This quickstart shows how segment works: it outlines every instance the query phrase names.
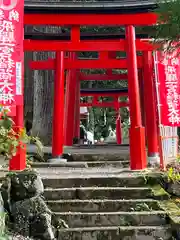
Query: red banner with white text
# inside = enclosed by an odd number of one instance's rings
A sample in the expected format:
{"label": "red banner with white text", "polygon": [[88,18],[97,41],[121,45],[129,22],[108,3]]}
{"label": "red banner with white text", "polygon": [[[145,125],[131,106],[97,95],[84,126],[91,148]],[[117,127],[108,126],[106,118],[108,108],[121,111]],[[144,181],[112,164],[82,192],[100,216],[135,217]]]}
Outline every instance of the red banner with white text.
{"label": "red banner with white text", "polygon": [[23,97],[22,99],[23,89],[22,81],[23,79],[23,61],[24,55],[23,50],[24,28],[23,24],[24,6],[24,0],[0,0],[0,105],[5,109],[7,109],[9,115],[15,116],[16,112],[16,104],[23,104]]}
{"label": "red banner with white text", "polygon": [[180,65],[179,67],[180,61],[180,57],[178,57],[176,53],[170,54],[159,52],[157,54],[157,61],[158,79],[160,84],[159,86],[159,90],[161,109],[160,118],[161,116],[161,124],[165,125],[166,126],[180,126]]}

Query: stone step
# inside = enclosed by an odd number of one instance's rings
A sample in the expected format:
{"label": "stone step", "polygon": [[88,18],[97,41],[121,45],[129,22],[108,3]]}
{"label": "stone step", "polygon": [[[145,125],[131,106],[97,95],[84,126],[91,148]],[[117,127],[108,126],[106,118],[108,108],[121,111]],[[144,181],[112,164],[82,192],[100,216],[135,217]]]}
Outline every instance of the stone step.
{"label": "stone step", "polygon": [[[85,163],[89,166],[87,167],[101,167],[108,166],[122,168],[128,168],[130,163],[130,161],[128,160],[124,160],[120,161],[90,161]],[[84,163],[83,161],[82,163]]]}
{"label": "stone step", "polygon": [[119,199],[136,199],[143,198],[141,199],[151,198],[152,194],[152,190],[150,188],[144,187],[129,188],[123,187],[111,187],[113,188],[107,187],[82,187],[80,188],[69,188],[49,189],[45,189],[44,194],[44,198],[45,196],[46,200],[75,199],[85,200],[88,199],[114,199],[112,200]]}
{"label": "stone step", "polygon": [[58,240],[162,240],[170,240],[172,236],[170,226],[143,226],[145,227],[139,226],[116,226],[112,227],[105,227],[73,228],[59,230],[58,235]]}
{"label": "stone step", "polygon": [[49,187],[50,188],[57,188],[61,187],[65,188],[78,187],[84,186],[83,187],[93,186],[104,187],[122,187],[126,186],[130,187],[137,186],[145,186],[146,182],[144,177],[142,176],[136,176],[134,175],[132,176],[128,174],[125,175],[123,174],[119,176],[109,177],[111,176],[103,176],[103,174],[102,174],[98,176],[93,176],[93,177],[86,175],[82,177],[78,175],[74,177],[72,173],[71,175],[63,177],[64,176],[59,174],[56,178],[54,174],[51,178],[43,178],[43,183],[45,188]]}
{"label": "stone step", "polygon": [[111,150],[107,149],[104,149],[100,151],[102,152],[93,153],[93,151],[88,154],[85,153],[85,152],[82,154],[74,153],[72,154],[73,160],[74,161],[78,161],[78,162],[82,161],[84,162],[101,161],[120,161],[129,160],[129,154],[118,153],[114,152],[114,153],[109,151]]}
{"label": "stone step", "polygon": [[[69,161],[67,162],[78,162],[105,161],[120,161],[129,160],[130,158],[129,154],[119,151],[114,151],[111,149],[101,149],[93,151],[95,150],[93,149],[84,149],[86,150],[80,149],[81,150],[77,149],[79,150],[68,151],[62,155]],[[52,154],[50,153],[44,152],[44,156],[43,157],[45,161],[52,158]],[[27,152],[31,155],[35,155],[35,152],[37,151],[29,151]]]}
{"label": "stone step", "polygon": [[155,200],[138,199],[122,200],[110,200],[104,199],[106,200],[67,200],[47,201],[47,203],[51,210],[55,212],[102,212],[107,211],[105,212],[122,211],[130,211],[128,212],[137,211],[146,211],[159,210],[160,208],[158,202]]}
{"label": "stone step", "polygon": [[58,163],[56,162],[33,162],[31,166],[34,168],[63,168],[67,167],[68,169],[68,167],[77,168],[87,168],[88,166],[86,162],[63,162],[62,160],[62,163],[60,159]]}
{"label": "stone step", "polygon": [[165,212],[163,211],[145,211],[147,212],[141,211],[143,212],[100,212],[102,213],[96,212],[91,213],[71,212],[67,212],[57,213],[56,211],[55,215],[59,218],[62,219],[67,223],[70,228],[82,227],[113,226],[120,226],[118,225],[125,226],[153,226],[164,225],[167,223],[166,220],[167,216]]}

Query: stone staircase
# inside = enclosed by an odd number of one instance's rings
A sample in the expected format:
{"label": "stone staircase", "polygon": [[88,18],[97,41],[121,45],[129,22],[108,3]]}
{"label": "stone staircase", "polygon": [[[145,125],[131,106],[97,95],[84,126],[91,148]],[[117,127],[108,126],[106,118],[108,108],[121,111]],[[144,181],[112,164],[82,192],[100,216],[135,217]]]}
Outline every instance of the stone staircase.
{"label": "stone staircase", "polygon": [[58,240],[168,240],[172,239],[171,227],[168,223],[168,216],[160,207],[158,200],[159,197],[155,197],[151,188],[147,185],[144,177],[138,172],[132,172],[127,168],[128,162],[127,158],[114,161],[105,161],[101,158],[92,159],[92,156],[86,159],[77,158],[79,162],[86,161],[88,167],[65,167],[52,164],[50,168],[40,167],[36,166],[42,177],[45,188],[44,196],[50,208],[56,216],[66,221],[69,226],[69,229],[60,229],[58,233]]}

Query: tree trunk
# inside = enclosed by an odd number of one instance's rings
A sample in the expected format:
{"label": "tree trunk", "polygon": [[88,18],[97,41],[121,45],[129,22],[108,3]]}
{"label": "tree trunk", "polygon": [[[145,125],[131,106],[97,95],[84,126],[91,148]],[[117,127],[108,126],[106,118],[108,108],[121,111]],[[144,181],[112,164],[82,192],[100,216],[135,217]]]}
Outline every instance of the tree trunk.
{"label": "tree trunk", "polygon": [[[24,77],[24,107],[25,105],[24,110],[25,119],[32,121],[33,117],[33,90],[34,92],[33,83],[33,79],[32,72],[29,67],[27,67],[25,68]],[[27,66],[28,66],[29,61],[32,59],[32,53],[30,52],[26,52],[24,58],[24,65]]]}
{"label": "tree trunk", "polygon": [[[43,143],[43,144],[47,145],[51,143],[52,127],[52,119],[53,97],[53,82],[54,74],[50,71],[42,71],[44,70],[36,71],[38,70],[34,71],[34,98],[33,119],[33,123],[32,134],[39,137]],[[46,53],[34,53],[34,60],[39,60],[40,54],[41,56],[40,60],[45,60],[46,58]]]}
{"label": "tree trunk", "polygon": [[[52,132],[52,123],[53,101],[53,97],[54,75],[54,71],[40,70],[35,70],[33,76],[34,74],[34,96],[33,119],[33,123],[32,134],[35,136],[41,137],[40,138],[44,145],[49,145],[51,144]],[[33,60],[46,60],[50,57],[54,58],[54,53],[52,52],[34,52],[33,55]],[[61,29],[57,27],[52,27],[46,26],[44,27],[34,28],[34,31],[37,31],[53,33],[60,33]]]}

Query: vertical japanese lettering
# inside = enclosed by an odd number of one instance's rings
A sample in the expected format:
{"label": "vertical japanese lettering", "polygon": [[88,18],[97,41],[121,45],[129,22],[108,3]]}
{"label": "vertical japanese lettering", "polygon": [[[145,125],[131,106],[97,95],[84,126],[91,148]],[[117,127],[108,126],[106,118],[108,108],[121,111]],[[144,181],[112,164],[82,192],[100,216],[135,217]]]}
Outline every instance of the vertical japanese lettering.
{"label": "vertical japanese lettering", "polygon": [[[17,71],[16,67],[18,62],[21,66],[21,55],[20,51],[21,39],[23,39],[23,26],[19,25],[23,23],[20,20],[20,13],[21,15],[23,10],[23,6],[20,0],[9,0],[9,4],[5,4],[5,0],[0,0],[0,102],[4,107],[10,111],[12,106],[16,104],[16,77]],[[23,74],[18,73],[19,84],[21,84],[20,76]]]}
{"label": "vertical japanese lettering", "polygon": [[176,53],[170,54],[165,53],[167,54],[164,54],[163,59],[160,64],[162,64],[164,71],[164,79],[162,78],[160,82],[160,88],[162,97],[163,113],[164,122],[166,122],[165,126],[166,125],[172,126],[176,126],[180,125],[180,93],[179,64],[179,60]]}

